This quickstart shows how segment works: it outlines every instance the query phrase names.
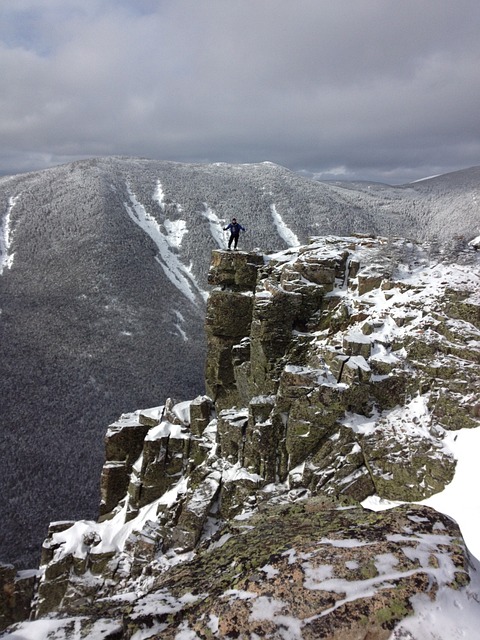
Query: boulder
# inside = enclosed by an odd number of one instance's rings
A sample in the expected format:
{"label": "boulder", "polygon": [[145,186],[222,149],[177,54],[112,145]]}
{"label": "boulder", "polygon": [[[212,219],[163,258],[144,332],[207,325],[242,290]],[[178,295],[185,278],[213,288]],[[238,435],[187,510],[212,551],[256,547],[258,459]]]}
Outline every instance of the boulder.
{"label": "boulder", "polygon": [[234,338],[241,339],[249,334],[254,298],[252,292],[241,292],[226,290],[215,289],[211,291],[208,301],[206,317],[205,323],[207,335],[230,338]]}
{"label": "boulder", "polygon": [[329,436],[315,453],[307,458],[304,464],[297,470],[293,470],[289,476],[296,477],[296,486],[308,486],[313,495],[323,494],[336,499],[349,499],[360,502],[375,492],[375,487],[368,469],[361,445],[361,439],[350,429],[338,424]]}
{"label": "boulder", "polygon": [[343,349],[347,355],[360,356],[366,359],[370,357],[372,349],[372,342],[369,336],[361,332],[351,332],[344,337],[343,342]]}
{"label": "boulder", "polygon": [[376,264],[370,264],[360,269],[357,276],[358,282],[358,291],[359,295],[363,295],[376,289],[380,289],[383,281],[391,278],[392,272],[392,266],[386,258],[384,262]]}
{"label": "boulder", "polygon": [[142,507],[152,502],[161,496],[175,484],[184,471],[189,461],[191,435],[189,429],[179,424],[172,424],[164,419],[158,426],[150,430],[144,441],[142,455],[131,477],[129,487],[129,506],[134,509],[134,513]]}
{"label": "boulder", "polygon": [[106,519],[112,516],[112,511],[124,497],[128,487],[129,477],[126,461],[109,461],[104,464],[102,469],[100,483],[100,494],[101,498],[99,512],[100,520]]}

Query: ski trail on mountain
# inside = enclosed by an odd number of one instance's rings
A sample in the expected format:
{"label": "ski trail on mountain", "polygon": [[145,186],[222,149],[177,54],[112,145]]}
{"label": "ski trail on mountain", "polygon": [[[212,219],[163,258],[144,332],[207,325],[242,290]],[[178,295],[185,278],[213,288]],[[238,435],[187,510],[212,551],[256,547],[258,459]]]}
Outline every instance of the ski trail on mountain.
{"label": "ski trail on mountain", "polygon": [[3,275],[4,269],[11,269],[14,258],[14,253],[10,253],[12,242],[11,235],[11,216],[12,210],[21,194],[14,197],[10,197],[8,207],[1,226],[0,227],[0,275]]}
{"label": "ski trail on mountain", "polygon": [[165,194],[163,190],[163,187],[160,181],[158,179],[157,183],[153,198],[158,203],[161,208],[164,213],[165,211]]}
{"label": "ski trail on mountain", "polygon": [[182,326],[183,325],[185,324],[185,319],[183,315],[179,310],[175,309],[173,309],[173,313],[175,314],[177,321],[174,325],[178,333],[182,338],[184,342],[188,342],[188,337]]}
{"label": "ski trail on mountain", "polygon": [[[180,249],[184,235],[188,232],[185,219],[172,220],[166,217],[163,224],[167,233],[167,240],[169,245]],[[165,193],[161,183],[158,179],[153,198],[158,204],[162,210],[162,212],[166,215]],[[182,213],[184,209],[177,203],[173,203],[178,213]]]}
{"label": "ski trail on mountain", "polygon": [[177,246],[176,244],[168,241],[169,236],[166,237],[161,231],[159,223],[147,212],[145,208],[138,200],[128,184],[127,188],[131,204],[125,202],[124,204],[127,212],[132,221],[144,231],[153,241],[156,245],[159,253],[155,258],[162,268],[165,274],[172,284],[193,304],[197,304],[196,294],[193,287],[201,294],[202,293],[192,274],[171,250],[171,246]]}
{"label": "ski trail on mountain", "polygon": [[223,233],[224,220],[220,220],[215,212],[207,203],[203,203],[205,208],[201,215],[208,220],[211,235],[217,244],[220,248],[224,248],[225,244],[225,239]]}
{"label": "ski trail on mountain", "polygon": [[285,223],[283,219],[277,210],[275,204],[271,204],[270,208],[273,220],[279,235],[286,243],[290,247],[296,246],[300,245],[300,241],[295,234]]}

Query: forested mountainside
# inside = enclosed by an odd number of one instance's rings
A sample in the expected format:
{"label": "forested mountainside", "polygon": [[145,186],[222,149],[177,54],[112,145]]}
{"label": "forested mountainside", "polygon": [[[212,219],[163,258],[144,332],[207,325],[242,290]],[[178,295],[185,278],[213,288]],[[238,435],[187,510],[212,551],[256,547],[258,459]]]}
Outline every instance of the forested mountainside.
{"label": "forested mountainside", "polygon": [[1,446],[2,450],[0,510],[2,517],[0,559],[34,565],[40,540],[49,520],[96,516],[97,478],[103,457],[101,438],[105,425],[120,413],[136,406],[156,405],[161,397],[191,397],[202,392],[205,351],[203,324],[208,287],[206,278],[211,251],[225,242],[222,226],[235,214],[247,229],[240,242],[242,248],[273,251],[304,242],[312,235],[361,233],[404,236],[430,240],[431,251],[446,251],[445,246],[465,242],[479,234],[478,167],[399,188],[368,184],[343,185],[314,182],[271,163],[252,165],[194,165],[126,158],[102,158],[69,164],[40,172],[0,178],[0,344]]}

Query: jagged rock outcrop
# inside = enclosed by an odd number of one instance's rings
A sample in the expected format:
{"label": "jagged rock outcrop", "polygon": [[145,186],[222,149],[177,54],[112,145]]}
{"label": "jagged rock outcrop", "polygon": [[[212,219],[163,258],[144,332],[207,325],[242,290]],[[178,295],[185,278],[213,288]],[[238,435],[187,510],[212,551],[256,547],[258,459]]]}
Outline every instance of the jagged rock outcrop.
{"label": "jagged rock outcrop", "polygon": [[86,638],[100,628],[109,640],[143,638],[173,640],[182,631],[192,638],[262,637],[343,640],[347,638],[387,640],[396,624],[414,612],[414,596],[423,593],[427,601],[449,594],[452,599],[469,585],[469,559],[457,525],[450,519],[427,507],[407,505],[381,513],[373,513],[358,507],[340,510],[322,497],[277,504],[278,497],[266,491],[257,513],[247,520],[234,520],[198,547],[196,554],[186,557],[157,555],[149,564],[149,570],[112,590],[109,580],[102,582],[92,573],[82,584],[81,575],[72,575],[70,589],[57,609],[62,615],[54,619],[59,633],[52,638],[69,638],[72,630]]}
{"label": "jagged rock outcrop", "polygon": [[[330,238],[315,241],[298,251],[291,250],[269,258],[259,269],[250,320],[242,307],[241,328],[236,343],[221,352],[210,348],[207,387],[248,413],[241,430],[237,428],[237,459],[232,459],[230,429],[219,429],[220,449],[228,439],[229,458],[269,481],[277,479],[333,495],[361,499],[374,492],[395,500],[418,500],[440,490],[453,476],[454,462],[441,444],[441,430],[476,425],[479,399],[478,301],[471,300],[466,273],[463,291],[456,291],[455,298],[461,305],[451,303],[452,292],[444,299],[441,285],[426,305],[424,295],[430,274],[425,250],[401,239],[392,241],[361,237],[348,239]],[[232,319],[236,313],[229,301],[237,285],[229,274],[223,280],[217,256],[213,290],[209,305],[209,335],[217,336],[228,326],[230,343],[235,341]],[[252,260],[249,254],[235,255],[237,264]],[[263,405],[260,419],[255,417],[258,405]],[[248,451],[261,451],[261,455],[248,455]],[[454,375],[461,370],[461,382]],[[394,410],[402,406],[401,416]],[[228,372],[223,378],[217,371]],[[220,410],[219,423],[224,419]]]}
{"label": "jagged rock outcrop", "polygon": [[351,638],[362,640],[388,640],[396,623],[413,612],[411,596],[423,592],[433,599],[443,589],[459,590],[468,584],[468,562],[458,529],[454,522],[427,508],[411,506],[398,508],[387,513],[375,514],[358,508],[340,511],[319,500],[315,499],[293,505],[266,508],[246,524],[236,523],[209,550],[201,550],[193,561],[177,566],[155,579],[148,594],[138,599],[131,611],[123,618],[124,638],[131,638],[142,631],[152,638],[174,639],[180,630],[191,633],[191,637],[244,638],[258,637],[345,640]]}
{"label": "jagged rock outcrop", "polygon": [[[35,615],[86,616],[86,625],[97,619],[109,619],[118,638],[174,636],[179,629],[220,638],[235,634],[280,637],[281,626],[306,638],[388,638],[393,625],[411,612],[410,595],[423,591],[433,598],[439,588],[462,588],[468,581],[467,553],[455,523],[425,507],[406,506],[375,516],[357,505],[369,495],[405,502],[418,501],[442,490],[453,478],[456,463],[443,438],[448,430],[480,425],[480,311],[478,260],[471,247],[458,257],[458,264],[429,263],[428,248],[399,239],[327,237],[269,257],[247,252],[213,252],[206,326],[208,345],[206,383],[209,394],[181,404],[169,399],[163,406],[122,416],[107,432],[100,521],[53,525],[44,546],[43,575],[37,594]],[[448,577],[437,569],[449,565]]]}
{"label": "jagged rock outcrop", "polygon": [[218,409],[234,406],[244,401],[245,390],[237,383],[232,355],[233,346],[236,356],[236,369],[248,359],[249,351],[246,343],[247,352],[242,346],[242,338],[249,338],[254,302],[254,295],[257,279],[257,270],[263,263],[263,256],[257,253],[220,251],[212,251],[212,263],[208,279],[209,284],[214,286],[208,301],[205,325],[207,338],[206,379],[206,390]]}

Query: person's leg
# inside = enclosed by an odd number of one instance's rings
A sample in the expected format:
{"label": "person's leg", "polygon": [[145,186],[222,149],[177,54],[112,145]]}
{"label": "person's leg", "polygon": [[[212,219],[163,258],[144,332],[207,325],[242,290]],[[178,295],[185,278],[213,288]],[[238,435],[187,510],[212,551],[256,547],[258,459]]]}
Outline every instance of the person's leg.
{"label": "person's leg", "polygon": [[231,234],[229,238],[228,245],[228,249],[232,248],[231,247],[232,242],[234,238],[233,234]]}
{"label": "person's leg", "polygon": [[237,233],[234,238],[234,249],[237,249],[237,247],[239,236]]}

